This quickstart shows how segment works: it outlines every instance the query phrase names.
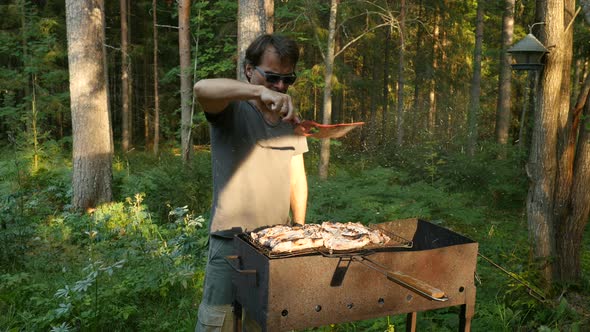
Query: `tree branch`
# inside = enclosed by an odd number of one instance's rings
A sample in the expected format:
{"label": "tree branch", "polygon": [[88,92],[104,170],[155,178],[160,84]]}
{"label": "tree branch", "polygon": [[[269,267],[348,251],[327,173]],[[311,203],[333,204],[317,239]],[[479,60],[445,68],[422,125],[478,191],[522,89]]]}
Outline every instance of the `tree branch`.
{"label": "tree branch", "polygon": [[368,33],[373,31],[381,27],[391,25],[388,23],[383,23],[365,31],[350,41],[339,50],[334,56],[335,58],[340,54],[348,47],[357,41]]}
{"label": "tree branch", "polygon": [[178,26],[164,25],[156,24],[157,27],[162,27],[175,29],[179,29],[179,27]]}

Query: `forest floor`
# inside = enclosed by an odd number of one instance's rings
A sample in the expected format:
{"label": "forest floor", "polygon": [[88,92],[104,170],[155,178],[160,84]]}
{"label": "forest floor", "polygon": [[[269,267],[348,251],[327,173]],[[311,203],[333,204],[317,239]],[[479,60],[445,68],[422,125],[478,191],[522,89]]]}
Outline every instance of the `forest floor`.
{"label": "forest floor", "polygon": [[[25,159],[14,161],[14,153],[0,153],[2,220],[0,231],[0,331],[130,331],[192,331],[202,290],[207,235],[206,224],[211,192],[209,151],[201,149],[186,168],[172,152],[157,159],[141,154],[115,158],[114,169],[115,202],[99,207],[91,214],[76,214],[69,210],[71,172],[66,159],[49,162],[36,172],[26,172]],[[415,217],[424,219],[468,237],[479,243],[479,253],[501,266],[505,272],[479,257],[475,279],[477,289],[476,312],[472,322],[473,331],[588,331],[590,327],[590,231],[586,230],[582,251],[582,280],[575,285],[556,285],[550,292],[541,288],[538,270],[531,258],[523,193],[527,192],[518,173],[502,172],[499,166],[480,161],[472,166],[450,161],[433,175],[432,168],[380,166],[335,152],[329,181],[320,181],[310,166],[317,161],[314,155],[308,156],[309,178],[308,222],[337,221],[359,221],[368,224]],[[405,326],[405,314],[371,320],[330,325],[306,331],[391,331]],[[458,329],[458,308],[453,307],[418,313],[418,331],[453,331]],[[490,167],[499,175],[489,178]],[[543,294],[543,300],[531,293]]]}

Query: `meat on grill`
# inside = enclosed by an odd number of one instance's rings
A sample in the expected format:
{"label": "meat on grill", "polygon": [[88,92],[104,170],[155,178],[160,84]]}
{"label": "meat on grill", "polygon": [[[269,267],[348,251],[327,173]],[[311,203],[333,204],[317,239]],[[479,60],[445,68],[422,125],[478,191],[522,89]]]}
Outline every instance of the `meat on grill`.
{"label": "meat on grill", "polygon": [[316,224],[306,224],[302,226],[295,226],[279,225],[263,229],[257,232],[250,233],[251,238],[257,243],[269,249],[275,253],[290,252],[313,248],[319,248],[323,247],[329,250],[349,250],[360,249],[370,244],[383,245],[391,239],[379,229],[371,229],[359,223],[347,222],[349,223],[324,222],[320,225]]}

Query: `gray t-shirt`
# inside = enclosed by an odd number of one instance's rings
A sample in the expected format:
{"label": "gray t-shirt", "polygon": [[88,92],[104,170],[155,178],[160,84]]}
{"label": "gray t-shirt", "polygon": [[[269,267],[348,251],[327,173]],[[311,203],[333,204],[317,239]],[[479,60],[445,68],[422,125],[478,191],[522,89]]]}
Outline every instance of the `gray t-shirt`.
{"label": "gray t-shirt", "polygon": [[230,102],[226,109],[217,114],[206,114],[210,127],[212,153],[213,191],[212,213],[210,225],[211,234],[223,236],[230,236],[240,231],[248,231],[264,226],[288,223],[290,206],[290,164],[293,156],[308,151],[306,137],[294,135],[292,123],[281,122],[274,124],[267,123],[259,110],[247,101]]}

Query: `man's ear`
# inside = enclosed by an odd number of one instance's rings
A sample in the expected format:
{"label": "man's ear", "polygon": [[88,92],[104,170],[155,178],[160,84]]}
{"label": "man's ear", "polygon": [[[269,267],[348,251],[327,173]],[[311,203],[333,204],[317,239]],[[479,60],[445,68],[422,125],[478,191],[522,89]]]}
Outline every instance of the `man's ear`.
{"label": "man's ear", "polygon": [[252,73],[253,67],[249,64],[248,63],[245,67],[245,74],[248,81],[250,81],[251,77],[252,77]]}

